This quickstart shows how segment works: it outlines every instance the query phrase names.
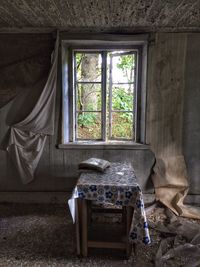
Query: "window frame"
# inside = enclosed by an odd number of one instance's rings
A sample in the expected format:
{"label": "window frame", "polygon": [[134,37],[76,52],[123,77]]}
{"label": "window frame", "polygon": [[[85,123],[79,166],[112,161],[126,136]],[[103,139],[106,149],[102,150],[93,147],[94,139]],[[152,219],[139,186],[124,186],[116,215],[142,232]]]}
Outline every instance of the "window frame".
{"label": "window frame", "polygon": [[[106,81],[105,70],[104,70],[106,67],[105,56],[105,52],[100,50],[92,49],[73,49],[72,47],[72,54],[76,53],[77,52],[83,53],[86,52],[91,54],[96,52],[102,55],[101,77],[101,81],[100,82],[96,82],[97,84],[101,84],[101,110],[99,111],[84,111],[87,112],[100,112],[101,114],[101,135],[102,139],[80,139],[76,136],[77,134],[76,129],[77,123],[77,119],[76,117],[74,118],[73,127],[74,141],[81,142],[94,142],[105,141],[106,138],[105,133],[106,129],[106,125],[103,124],[104,121],[105,123],[105,118],[106,98],[106,92],[104,87],[106,86]],[[76,104],[76,89],[74,84],[72,91],[73,90],[75,91],[74,100],[75,98],[74,111],[75,115],[77,113]],[[73,67],[74,71],[74,81],[76,81],[76,75],[75,66]],[[73,62],[74,63],[75,61],[75,56]],[[92,82],[90,83],[95,83],[93,82]]]}
{"label": "window frame", "polygon": [[[111,66],[113,57],[121,55],[136,54],[136,68],[135,66],[136,72],[134,76],[134,83],[133,81],[134,86],[134,90],[133,95],[134,95],[133,100],[133,110],[131,111],[117,110],[113,110],[112,105],[113,104],[112,99],[112,84],[114,84],[112,81],[112,76],[111,74],[112,66],[111,67],[109,70],[109,72],[111,76],[111,79],[109,79],[109,140],[114,141],[128,141],[137,142],[138,140],[137,136],[138,126],[138,119],[140,118],[137,118],[138,110],[136,109],[138,109],[137,105],[139,96],[138,93],[139,88],[137,87],[140,87],[140,84],[138,84],[138,74],[139,64],[138,58],[141,57],[140,52],[140,47],[133,47],[133,49],[128,49],[128,51],[126,52],[121,52],[114,54],[110,56],[111,62]],[[133,120],[134,124],[132,126],[132,130],[134,133],[134,138],[130,139],[124,138],[113,138],[112,135],[112,113],[117,113],[115,112],[120,113],[129,112],[133,114]]]}
{"label": "window frame", "polygon": [[[62,39],[61,43],[62,49],[62,124],[62,136],[61,147],[72,144],[89,145],[110,145],[111,143],[120,145],[127,144],[139,144],[137,143],[145,144],[146,126],[145,128],[146,116],[146,91],[147,51],[148,35],[122,35],[107,35],[87,35],[89,36],[65,35]],[[103,136],[104,140],[100,141],[91,140],[85,141],[81,140],[76,142],[72,129],[74,128],[75,104],[74,85],[73,72],[74,64],[72,55],[75,50],[81,51],[88,50],[94,51],[123,50],[136,50],[138,51],[138,71],[140,74],[138,76],[136,93],[137,95],[136,107],[135,122],[136,127],[135,132],[135,140],[129,141],[131,140],[125,141],[109,140],[109,142],[105,142],[105,136]],[[102,92],[102,101],[106,101],[106,94]],[[101,83],[106,83],[105,76]],[[140,94],[137,93],[140,90]]]}

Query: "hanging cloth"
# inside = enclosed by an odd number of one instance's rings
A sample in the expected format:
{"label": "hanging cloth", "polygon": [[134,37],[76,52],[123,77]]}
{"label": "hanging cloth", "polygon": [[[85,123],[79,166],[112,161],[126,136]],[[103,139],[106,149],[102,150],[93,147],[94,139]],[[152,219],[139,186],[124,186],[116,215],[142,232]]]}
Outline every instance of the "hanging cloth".
{"label": "hanging cloth", "polygon": [[187,34],[183,33],[178,34],[172,33],[159,33],[156,38],[156,42],[150,53],[152,61],[151,69],[149,74],[150,80],[150,93],[151,103],[149,106],[149,141],[157,159],[153,171],[152,178],[155,190],[156,201],[157,199],[170,209],[178,216],[200,219],[200,208],[183,204],[189,190],[190,182],[184,157],[183,148],[183,125],[184,89],[186,59],[187,43]]}
{"label": "hanging cloth", "polygon": [[54,133],[55,100],[56,96],[57,70],[58,53],[59,41],[58,32],[57,37],[55,44],[55,48],[53,53],[51,69],[46,83],[38,100],[35,106],[29,115],[25,119],[18,123],[11,126],[9,136],[8,142],[6,145],[6,149],[15,164],[20,176],[23,183],[26,184],[30,182],[34,179],[34,173],[39,161],[43,151],[47,135],[53,135]]}

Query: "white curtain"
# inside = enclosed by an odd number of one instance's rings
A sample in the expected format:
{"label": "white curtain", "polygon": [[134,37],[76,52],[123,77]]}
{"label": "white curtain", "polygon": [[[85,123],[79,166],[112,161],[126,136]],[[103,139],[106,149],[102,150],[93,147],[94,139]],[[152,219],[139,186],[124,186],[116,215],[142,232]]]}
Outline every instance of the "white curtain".
{"label": "white curtain", "polygon": [[30,182],[34,179],[34,173],[37,166],[40,158],[42,154],[46,139],[48,135],[54,135],[55,100],[56,96],[57,72],[58,51],[59,43],[59,38],[57,32],[57,38],[55,44],[51,69],[46,83],[38,100],[35,106],[29,115],[25,119],[18,123],[11,126],[10,133],[8,141],[6,145],[6,149],[14,162],[21,178],[22,182],[26,184]]}

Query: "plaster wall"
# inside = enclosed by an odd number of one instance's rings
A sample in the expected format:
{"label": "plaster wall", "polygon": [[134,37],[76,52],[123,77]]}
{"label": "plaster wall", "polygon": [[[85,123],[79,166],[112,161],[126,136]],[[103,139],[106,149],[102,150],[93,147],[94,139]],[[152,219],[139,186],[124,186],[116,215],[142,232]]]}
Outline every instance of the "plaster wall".
{"label": "plaster wall", "polygon": [[[3,192],[57,192],[70,192],[75,184],[78,174],[77,167],[77,163],[89,157],[99,157],[107,159],[111,161],[124,161],[129,162],[134,166],[139,182],[145,193],[153,193],[153,188],[149,177],[151,168],[154,163],[154,153],[150,150],[88,150],[82,149],[76,150],[72,150],[57,149],[56,146],[59,142],[61,123],[61,78],[59,75],[56,105],[56,132],[54,136],[48,138],[44,151],[37,170],[35,180],[31,183],[27,185],[22,185],[19,177],[13,165],[7,155],[5,151],[0,150],[0,191]],[[200,101],[200,76],[198,72],[200,61],[200,38],[199,34],[188,35],[185,71],[184,77],[185,77],[184,105],[183,120],[183,147],[187,168],[191,183],[190,194],[200,194],[199,178],[200,154],[200,133],[199,135],[200,125],[199,107]],[[15,99],[0,109],[0,141],[8,129],[7,122],[8,115],[13,106],[16,99]],[[149,95],[147,101],[148,105],[151,105],[151,96]],[[149,75],[151,67],[151,60],[148,65],[148,73]],[[156,47],[149,46],[150,53]],[[23,109],[23,106],[18,105],[18,109]]]}
{"label": "plaster wall", "polygon": [[190,181],[190,194],[200,194],[200,73],[199,69],[200,65],[200,34],[188,34],[187,47],[186,55],[185,78],[184,102],[183,115],[183,125],[184,123],[183,132],[183,150],[186,162],[189,177]]}

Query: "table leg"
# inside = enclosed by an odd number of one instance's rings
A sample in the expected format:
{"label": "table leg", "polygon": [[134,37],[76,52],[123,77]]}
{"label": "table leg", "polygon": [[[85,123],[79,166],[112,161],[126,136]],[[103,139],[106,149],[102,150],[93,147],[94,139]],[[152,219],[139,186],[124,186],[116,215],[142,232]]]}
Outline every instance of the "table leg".
{"label": "table leg", "polygon": [[82,201],[81,199],[82,205],[82,222],[81,220],[82,226],[82,255],[85,257],[87,257],[88,251],[88,235],[87,218],[87,200],[83,199]]}
{"label": "table leg", "polygon": [[129,257],[131,253],[131,245],[129,239],[129,234],[132,220],[133,212],[133,208],[129,206],[127,206],[126,209],[126,239],[127,237],[126,244],[126,253],[127,257]]}
{"label": "table leg", "polygon": [[125,224],[126,226],[126,220],[127,222],[126,218],[127,220],[126,216],[127,212],[126,210],[126,206],[122,206],[122,224]]}
{"label": "table leg", "polygon": [[77,251],[77,255],[80,255],[81,253],[81,240],[80,225],[81,225],[80,222],[81,216],[80,201],[79,199],[75,199],[75,217],[76,215],[75,219],[76,233],[76,241]]}

